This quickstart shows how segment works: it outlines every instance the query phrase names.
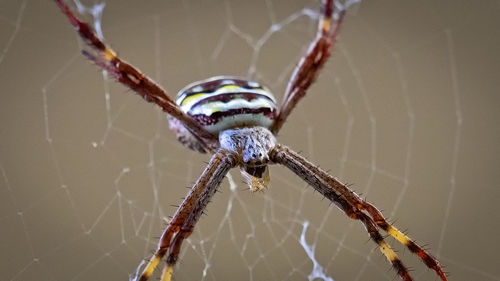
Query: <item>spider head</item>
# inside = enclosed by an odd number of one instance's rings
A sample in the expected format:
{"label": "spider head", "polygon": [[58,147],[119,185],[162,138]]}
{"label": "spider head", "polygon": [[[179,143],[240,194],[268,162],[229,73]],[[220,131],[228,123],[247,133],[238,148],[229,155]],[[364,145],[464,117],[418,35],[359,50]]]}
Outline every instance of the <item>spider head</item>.
{"label": "spider head", "polygon": [[[274,121],[276,113],[276,106],[274,97],[268,89],[256,82],[230,76],[218,76],[193,83],[180,90],[177,96],[176,102],[184,113],[189,115],[207,131],[215,135],[223,131],[231,128],[259,126],[269,128]],[[175,119],[170,117],[170,127],[176,134],[179,141],[190,148],[202,152],[203,148],[198,142],[196,138],[188,131],[184,127],[180,122]]]}
{"label": "spider head", "polygon": [[269,153],[272,148],[276,146],[276,140],[273,134],[268,129],[258,126],[253,127],[249,127],[233,129],[228,129],[219,133],[219,141],[221,149],[231,151],[237,154],[240,164],[242,174],[246,180],[251,190],[254,191],[262,190],[266,188],[270,180],[268,167],[269,161]]}

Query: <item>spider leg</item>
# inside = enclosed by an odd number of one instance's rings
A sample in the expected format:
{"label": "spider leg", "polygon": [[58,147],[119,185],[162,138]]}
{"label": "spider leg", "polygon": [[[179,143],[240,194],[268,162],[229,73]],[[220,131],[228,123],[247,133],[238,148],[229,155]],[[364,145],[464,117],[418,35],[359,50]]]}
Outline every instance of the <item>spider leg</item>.
{"label": "spider leg", "polygon": [[377,228],[384,230],[398,241],[406,246],[422,260],[426,266],[434,270],[443,281],[447,280],[446,276],[443,271],[437,260],[419,246],[406,235],[389,224],[378,210],[371,204],[363,200],[355,193],[342,183],[287,147],[281,145],[277,145],[270,154],[270,159],[274,162],[284,165],[308,183],[319,192],[330,200],[347,214],[351,218],[360,220],[365,226],[371,238],[379,247],[382,252],[391,263],[403,280],[411,280],[407,270],[394,252],[379,233]]}
{"label": "spider leg", "polygon": [[310,86],[316,79],[321,68],[327,60],[330,55],[331,46],[335,43],[337,35],[345,13],[345,9],[341,7],[341,10],[334,14],[334,0],[323,0],[321,9],[322,14],[318,24],[318,28],[316,36],[312,41],[305,56],[301,58],[292,75],[287,86],[284,97],[277,116],[270,130],[276,135],[279,131],[289,115],[301,98],[305,96],[306,92]]}
{"label": "spider leg", "polygon": [[435,271],[443,281],[447,280],[445,272],[442,269],[437,260],[433,257],[406,235],[402,232],[393,226],[388,223],[379,210],[370,203],[358,198],[362,201],[361,204],[362,209],[367,211],[371,216],[378,226],[385,231],[395,239],[407,247],[410,251],[418,256],[427,266]]}
{"label": "spider leg", "polygon": [[181,244],[193,231],[195,225],[201,215],[212,197],[215,193],[220,183],[226,174],[231,168],[235,167],[237,163],[235,155],[223,150],[219,150],[211,159],[207,166],[177,210],[172,220],[164,231],[160,239],[157,250],[152,258],[145,267],[141,275],[136,278],[136,280],[145,281],[150,277],[162,258],[168,253],[167,265],[162,274],[162,281],[166,281],[171,280],[171,276],[180,251]]}
{"label": "spider leg", "polygon": [[116,52],[109,47],[99,38],[88,24],[79,20],[76,16],[62,0],[55,0],[56,3],[69,20],[72,25],[76,28],[81,38],[91,47],[96,51],[98,55],[94,55],[84,50],[84,54],[98,66],[104,69],[115,79],[135,92],[148,102],[152,102],[159,106],[164,112],[181,121],[190,132],[209,150],[214,152],[218,146],[216,137],[204,129],[188,115],[181,111],[180,107],[170,98],[165,90],[130,64],[122,60],[117,56]]}

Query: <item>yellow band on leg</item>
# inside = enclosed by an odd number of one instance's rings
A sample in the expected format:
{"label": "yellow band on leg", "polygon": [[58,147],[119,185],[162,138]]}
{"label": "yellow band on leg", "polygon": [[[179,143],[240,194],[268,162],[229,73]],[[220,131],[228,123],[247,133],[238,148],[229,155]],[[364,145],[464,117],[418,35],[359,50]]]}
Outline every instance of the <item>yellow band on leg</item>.
{"label": "yellow band on leg", "polygon": [[172,278],[174,266],[172,265],[168,265],[164,268],[164,272],[163,270],[161,281],[171,281],[171,276]]}
{"label": "yellow band on leg", "polygon": [[146,280],[151,276],[154,270],[157,266],[160,260],[160,257],[158,256],[154,256],[153,259],[151,259],[145,268],[142,274],[141,275],[141,281],[142,279]]}
{"label": "yellow band on leg", "polygon": [[389,225],[389,230],[388,228],[387,233],[396,239],[396,240],[405,245],[407,245],[411,242],[410,238],[400,231],[394,227],[390,226]]}
{"label": "yellow band on leg", "polygon": [[109,61],[110,61],[116,57],[116,53],[113,50],[109,48],[105,48],[104,53],[104,58]]}
{"label": "yellow band on leg", "polygon": [[331,22],[330,24],[331,19],[330,18],[326,18],[322,20],[322,30],[325,32],[329,32],[330,30]]}
{"label": "yellow band on leg", "polygon": [[379,245],[381,251],[386,257],[390,262],[392,262],[398,259],[398,258],[396,254],[388,244],[384,241],[382,241]]}

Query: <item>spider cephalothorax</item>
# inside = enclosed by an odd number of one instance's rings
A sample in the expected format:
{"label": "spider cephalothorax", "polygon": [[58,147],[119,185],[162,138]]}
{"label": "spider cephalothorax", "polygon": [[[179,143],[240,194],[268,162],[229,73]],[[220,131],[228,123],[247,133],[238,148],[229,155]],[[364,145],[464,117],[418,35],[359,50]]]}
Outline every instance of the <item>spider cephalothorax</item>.
{"label": "spider cephalothorax", "polygon": [[271,151],[277,144],[274,135],[266,128],[259,126],[246,127],[233,129],[227,129],[220,132],[219,137],[219,141],[222,149],[233,152],[238,157],[238,161],[242,169],[242,174],[245,178],[251,190],[254,191],[262,190],[267,187],[270,179],[267,165],[270,161],[269,155]]}
{"label": "spider cephalothorax", "polygon": [[[277,143],[275,137],[291,112],[313,82],[329,56],[345,12],[344,4],[333,0],[323,0],[316,37],[312,41],[307,53],[300,61],[290,79],[280,107],[276,106],[275,99],[267,89],[256,82],[230,76],[219,76],[191,84],[179,92],[176,103],[169,97],[166,91],[130,64],[120,59],[115,52],[102,42],[88,24],[79,20],[61,0],[54,0],[85,41],[94,49],[94,53],[84,51],[85,55],[97,65],[106,70],[109,75],[148,101],[156,104],[167,114],[170,126],[180,142],[192,149],[213,154],[207,166],[179,207],[161,236],[157,250],[136,280],[148,280],[162,258],[167,255],[165,269],[162,274],[162,281],[170,280],[184,240],[191,235],[197,222],[226,174],[231,168],[240,167],[252,190],[262,190],[269,182],[268,165],[279,164],[286,167],[333,203],[350,218],[361,221],[369,235],[403,280],[412,280],[407,269],[379,231],[385,231],[415,254],[444,281],[446,276],[437,260],[407,236],[387,222],[380,211],[371,204],[361,198],[347,186],[286,146]],[[347,0],[346,5],[357,1]]]}

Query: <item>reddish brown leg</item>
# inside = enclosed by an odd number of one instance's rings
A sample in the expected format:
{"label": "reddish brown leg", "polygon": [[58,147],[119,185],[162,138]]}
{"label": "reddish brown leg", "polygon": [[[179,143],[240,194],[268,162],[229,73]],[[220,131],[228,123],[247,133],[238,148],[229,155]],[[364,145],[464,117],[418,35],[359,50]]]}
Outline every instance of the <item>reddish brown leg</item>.
{"label": "reddish brown leg", "polygon": [[392,264],[400,277],[404,280],[411,280],[408,271],[394,252],[384,240],[378,231],[377,227],[385,231],[398,241],[406,246],[414,253],[430,268],[434,270],[443,281],[447,280],[446,276],[443,271],[437,260],[403,233],[388,223],[380,212],[372,205],[362,199],[345,185],[290,149],[284,146],[278,145],[273,150],[270,156],[271,160],[287,167],[345,212],[351,218],[360,220],[365,226],[371,238],[379,247],[381,251]]}
{"label": "reddish brown leg", "polygon": [[428,267],[432,269],[438,274],[442,281],[446,281],[447,279],[446,275],[437,260],[428,253],[420,246],[413,241],[407,236],[396,228],[388,223],[379,210],[370,203],[365,201],[358,197],[362,201],[361,205],[363,210],[367,211],[379,227],[388,233],[401,243],[405,245],[410,251],[418,256]]}
{"label": "reddish brown leg", "polygon": [[162,280],[170,280],[174,266],[178,258],[182,242],[191,234],[196,223],[214,194],[223,178],[230,169],[236,166],[237,163],[235,155],[226,151],[220,150],[213,156],[205,169],[182,203],[178,208],[172,220],[161,236],[157,250],[152,258],[146,266],[141,274],[136,280],[144,281],[148,280],[162,258],[168,253],[167,266],[163,273]]}
{"label": "reddish brown leg", "polygon": [[214,152],[218,147],[217,138],[213,135],[204,129],[188,115],[181,111],[179,107],[160,86],[143,74],[133,66],[119,58],[114,51],[103,43],[88,24],[79,20],[62,0],[55,0],[56,3],[67,17],[72,25],[76,28],[81,38],[98,53],[95,55],[85,51],[85,55],[101,68],[107,70],[108,74],[124,85],[128,87],[138,94],[148,102],[152,102],[161,107],[163,111],[181,121],[188,130],[210,151]]}
{"label": "reddish brown leg", "polygon": [[288,84],[277,117],[270,130],[276,135],[288,117],[288,116],[301,98],[305,96],[307,90],[317,77],[321,68],[327,60],[330,55],[331,46],[334,44],[346,10],[339,11],[336,18],[333,17],[334,7],[334,0],[323,0],[321,10],[322,14],[318,24],[318,30],[316,36],[310,44],[309,48],[305,56],[300,60],[293,73]]}

